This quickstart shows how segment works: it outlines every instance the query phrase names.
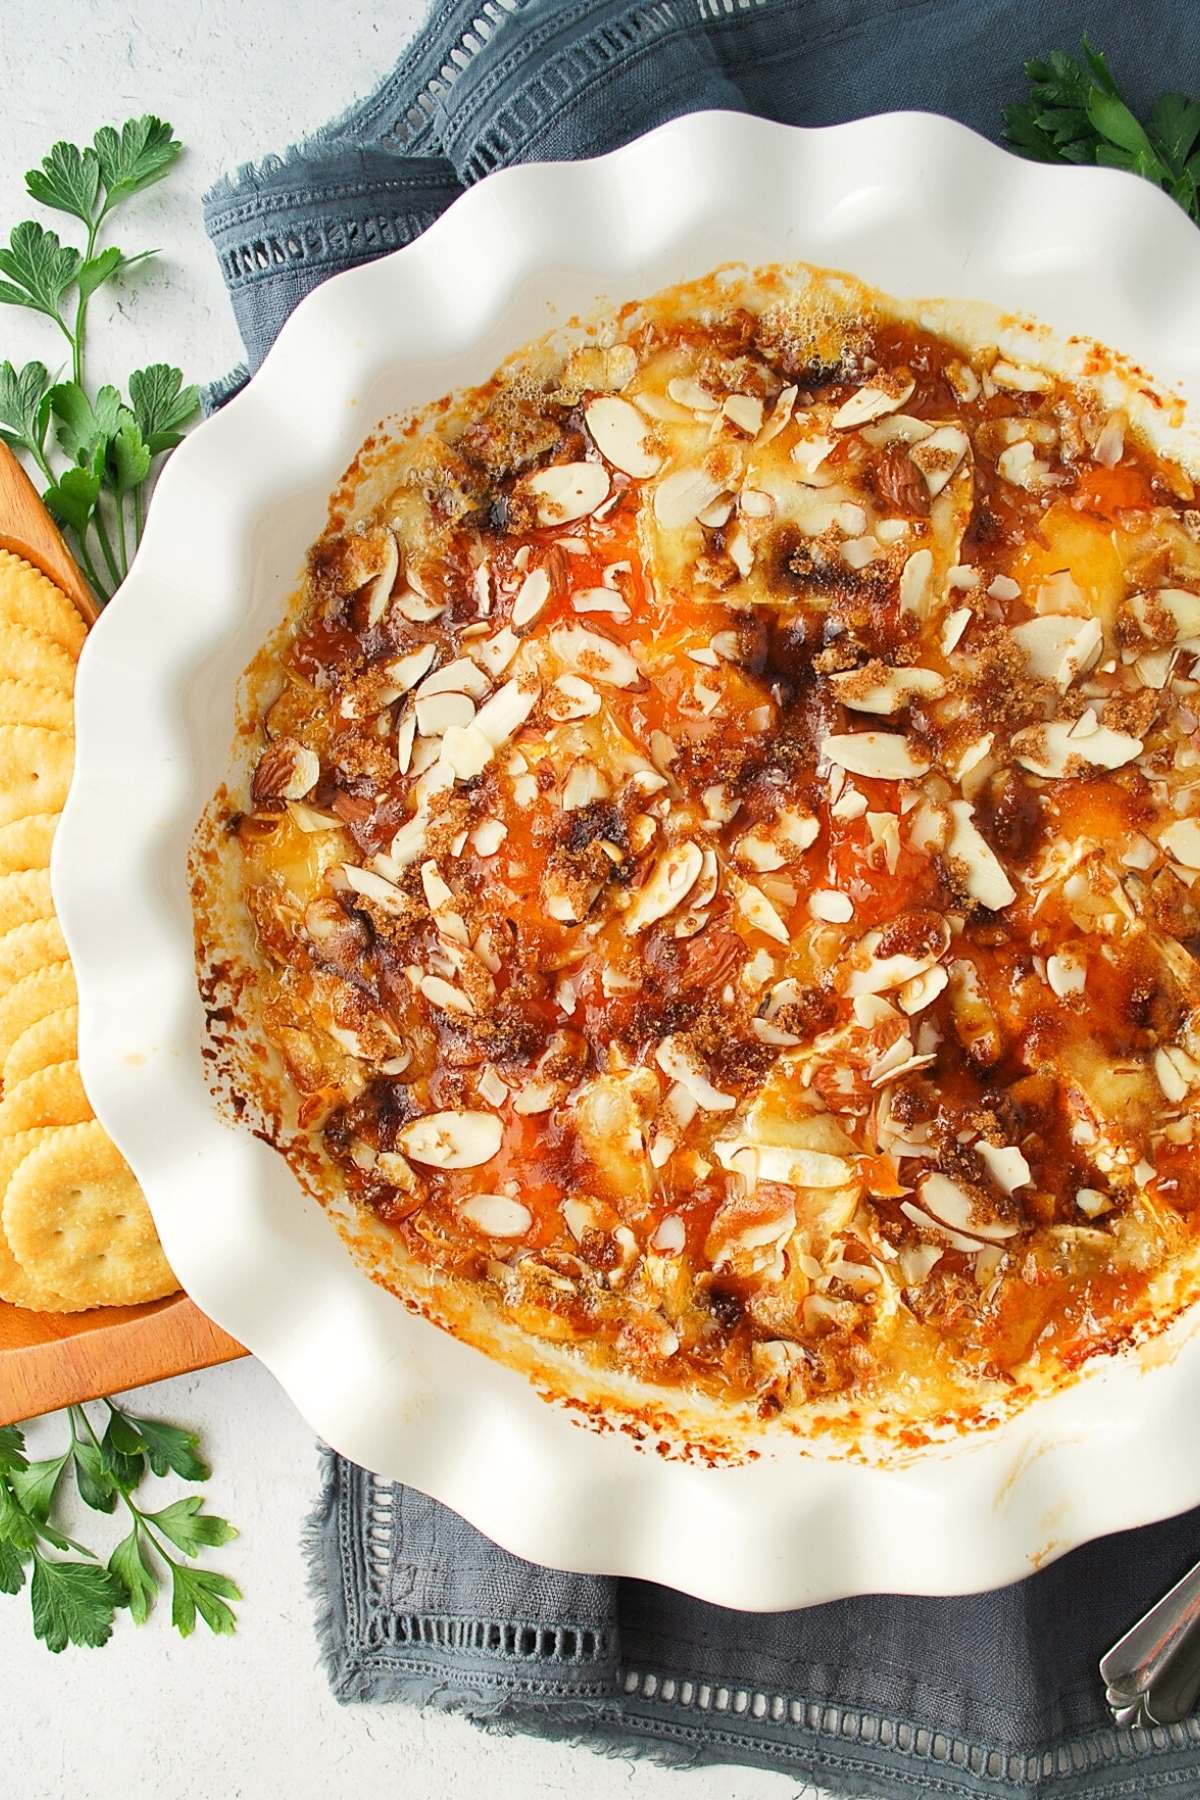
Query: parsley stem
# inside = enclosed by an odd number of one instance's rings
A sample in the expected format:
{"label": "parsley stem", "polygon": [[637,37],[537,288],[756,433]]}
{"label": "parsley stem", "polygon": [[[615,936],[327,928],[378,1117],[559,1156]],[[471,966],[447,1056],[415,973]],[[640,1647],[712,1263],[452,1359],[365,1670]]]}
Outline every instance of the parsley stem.
{"label": "parsley stem", "polygon": [[118,566],[98,502],[92,517],[92,523],[112,580],[114,590],[121,585],[122,575]]}
{"label": "parsley stem", "polygon": [[42,447],[31,439],[24,439],[24,444],[35,461],[40,471],[46,480],[52,487],[55,483],[55,476]]}
{"label": "parsley stem", "polygon": [[134,546],[135,552],[140,543],[144,528],[144,511],[143,486],[139,486],[133,490],[134,522]]}
{"label": "parsley stem", "polygon": [[86,540],[79,533],[73,533],[76,553],[89,583],[102,602],[106,602],[111,596],[111,592],[101,580],[95,568]]}
{"label": "parsley stem", "polygon": [[123,579],[128,571],[128,553],[126,535],[125,502],[124,495],[118,494],[116,505],[116,515],[118,531],[118,549]]}
{"label": "parsley stem", "polygon": [[[84,331],[89,295],[80,294],[76,310],[74,331],[68,333],[72,343],[72,365],[73,379],[77,385],[83,386],[83,347]],[[92,258],[100,223],[103,216],[102,212],[98,217],[92,220],[89,225],[87,242],[83,260],[85,266]]]}

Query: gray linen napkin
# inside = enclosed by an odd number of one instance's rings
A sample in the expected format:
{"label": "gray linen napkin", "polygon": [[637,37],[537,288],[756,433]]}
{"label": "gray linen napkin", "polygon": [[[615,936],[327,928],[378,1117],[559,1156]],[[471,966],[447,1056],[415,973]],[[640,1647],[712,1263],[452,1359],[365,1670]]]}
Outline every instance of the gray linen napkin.
{"label": "gray linen napkin", "polygon": [[[950,1600],[874,1596],[780,1615],[746,1615],[704,1604],[648,1583],[578,1576],[536,1567],[498,1549],[445,1507],[323,1452],[321,1497],[307,1532],[321,1646],[333,1691],[344,1701],[399,1699],[459,1711],[488,1727],[562,1737],[673,1762],[732,1761],[777,1768],[847,1795],[934,1794],[964,1800],[1117,1800],[1163,1790],[1200,1796],[1200,1720],[1153,1730],[1112,1729],[1095,1669],[1100,1652],[1200,1554],[1200,1512],[1079,1550],[1043,1573],[1001,1591]],[[1088,34],[1107,51],[1137,106],[1165,88],[1200,88],[1194,5],[1185,0],[706,0],[438,0],[418,38],[375,92],[301,146],[217,184],[205,212],[244,339],[249,363],[209,391],[217,405],[257,367],[291,307],[327,276],[411,241],[465,188],[493,169],[522,160],[596,155],[682,112],[709,106],[751,111],[792,123],[821,124],[897,107],[942,111],[994,136],[1003,104],[1023,94],[1022,60]]]}

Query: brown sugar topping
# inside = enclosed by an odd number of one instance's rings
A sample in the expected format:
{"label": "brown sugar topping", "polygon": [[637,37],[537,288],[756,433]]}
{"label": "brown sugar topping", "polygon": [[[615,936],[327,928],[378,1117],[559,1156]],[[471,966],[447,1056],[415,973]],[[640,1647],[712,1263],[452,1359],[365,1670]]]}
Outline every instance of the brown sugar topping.
{"label": "brown sugar topping", "polygon": [[1124,1329],[1200,1207],[1197,955],[1200,950],[1200,540],[1189,477],[1169,481],[1131,425],[1055,374],[941,337],[875,298],[797,306],[769,286],[758,300],[670,294],[564,361],[546,350],[443,409],[373,472],[378,504],[362,526],[329,533],[311,553],[304,609],[279,652],[237,830],[229,838],[262,968],[263,1030],[303,1100],[303,1122],[354,1203],[383,1221],[428,1277],[465,1282],[510,1323],[631,1371],[774,1410],[835,1393],[884,1397],[907,1364],[960,1393],[1031,1378],[1036,1361]]}

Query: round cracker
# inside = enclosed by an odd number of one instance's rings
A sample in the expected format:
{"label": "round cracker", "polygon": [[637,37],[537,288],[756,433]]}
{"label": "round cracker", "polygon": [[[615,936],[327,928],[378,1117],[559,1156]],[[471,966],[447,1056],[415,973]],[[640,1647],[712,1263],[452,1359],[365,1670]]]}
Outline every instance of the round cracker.
{"label": "round cracker", "polygon": [[78,1061],[68,1060],[41,1069],[29,1075],[6,1092],[0,1104],[0,1138],[42,1126],[65,1126],[92,1120],[94,1115],[82,1083]]}
{"label": "round cracker", "polygon": [[48,965],[68,959],[67,948],[56,918],[50,918],[19,925],[0,936],[0,994],[4,994],[23,977]]}
{"label": "round cracker", "polygon": [[164,1256],[149,1210],[131,1170],[97,1121],[51,1132],[21,1159],[5,1193],[3,1209],[4,1232],[18,1261],[76,1303],[99,1305],[135,1304],[171,1294],[179,1286]]}
{"label": "round cracker", "polygon": [[36,1071],[76,1058],[78,1045],[78,1006],[68,1006],[54,1011],[31,1024],[17,1037],[3,1062],[3,1083],[6,1093]]}
{"label": "round cracker", "polygon": [[0,935],[23,924],[39,919],[55,917],[48,869],[15,872],[0,876]]}
{"label": "round cracker", "polygon": [[55,643],[22,626],[0,617],[0,667],[7,677],[48,687],[69,697],[73,693],[76,663],[72,656]]}
{"label": "round cracker", "polygon": [[[88,1303],[70,1300],[41,1280],[35,1271],[25,1269],[14,1256],[0,1223],[0,1298],[12,1305],[39,1312],[72,1312],[84,1310]],[[46,1134],[46,1129],[33,1129],[0,1141],[0,1221],[2,1217],[3,1195],[14,1171],[29,1152]]]}
{"label": "round cracker", "polygon": [[54,583],[32,565],[8,551],[0,551],[0,616],[55,643],[76,659],[79,655],[86,633],[86,625],[78,609]]}
{"label": "round cracker", "polygon": [[59,813],[47,812],[28,816],[0,826],[0,874],[49,867],[52,842],[59,820]]}
{"label": "round cracker", "polygon": [[23,680],[3,678],[0,682],[0,724],[26,724],[47,727],[71,734],[74,729],[74,710],[71,698],[51,687]]}
{"label": "round cracker", "polygon": [[15,982],[7,991],[0,994],[0,1069],[16,1040],[27,1027],[56,1010],[77,1003],[77,992],[72,967],[66,958],[36,969]]}
{"label": "round cracker", "polygon": [[70,784],[74,755],[74,738],[66,733],[38,726],[0,725],[0,823],[35,814],[60,811],[65,804]]}

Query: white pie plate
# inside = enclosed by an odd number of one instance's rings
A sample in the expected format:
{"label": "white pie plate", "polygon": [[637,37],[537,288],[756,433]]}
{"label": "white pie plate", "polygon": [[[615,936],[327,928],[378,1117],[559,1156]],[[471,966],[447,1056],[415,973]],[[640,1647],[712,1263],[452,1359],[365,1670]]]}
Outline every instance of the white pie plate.
{"label": "white pie plate", "polygon": [[883,1468],[795,1448],[737,1468],[698,1468],[577,1427],[517,1374],[414,1316],[356,1269],[326,1219],[271,1148],[221,1121],[206,1087],[185,858],[195,822],[226,768],[236,681],[292,592],[334,484],[377,419],[486,376],[515,346],[600,301],[631,299],[734,258],[756,263],[797,259],[845,269],[895,294],[988,300],[1114,345],[1195,403],[1200,399],[1200,237],[1168,199],[1129,176],[1032,166],[939,117],[902,113],[809,132],[724,113],[685,117],[594,163],[528,166],[488,177],[412,246],[329,282],[303,301],[248,389],[184,443],[165,472],[132,575],[91,636],[79,672],[77,774],[54,851],[54,890],[79,979],[83,1076],[97,1112],[141,1179],[172,1264],[197,1303],[272,1369],[317,1433],[355,1461],[439,1497],[512,1552],[560,1567],[649,1578],[737,1608],[776,1609],[867,1591],[956,1593],[1004,1583],[1089,1538],[1166,1516],[1200,1501],[1200,1435],[1188,1427],[1200,1389],[1200,1339],[1184,1321],[1149,1353],[1096,1362],[1080,1381],[994,1429]]}

